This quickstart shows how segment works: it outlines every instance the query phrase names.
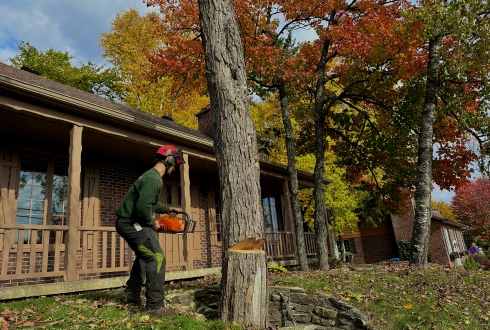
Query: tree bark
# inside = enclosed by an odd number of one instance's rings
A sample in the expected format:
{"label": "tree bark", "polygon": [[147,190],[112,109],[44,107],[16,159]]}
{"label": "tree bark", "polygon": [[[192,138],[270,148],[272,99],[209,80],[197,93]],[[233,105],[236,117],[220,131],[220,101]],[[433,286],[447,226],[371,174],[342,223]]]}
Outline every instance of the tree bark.
{"label": "tree bark", "polygon": [[325,121],[326,117],[325,106],[325,95],[324,97],[326,79],[325,76],[325,69],[330,42],[327,38],[324,42],[321,56],[317,68],[318,75],[315,93],[315,111],[314,115],[315,137],[315,152],[316,160],[314,172],[314,191],[313,191],[315,203],[315,218],[314,223],[318,261],[320,270],[329,270],[328,258],[327,235],[327,231],[325,219],[326,217],[326,210],[324,192],[324,166],[326,145],[326,136]]}
{"label": "tree bark", "polygon": [[415,199],[415,217],[412,238],[412,254],[410,263],[423,268],[427,267],[428,261],[427,259],[431,220],[431,198],[432,176],[433,134],[438,98],[440,55],[440,50],[442,42],[442,37],[439,28],[436,28],[433,36],[429,41],[429,55],[427,69],[426,96],[424,102],[418,145],[418,156],[417,181]]}
{"label": "tree bark", "polygon": [[260,196],[259,169],[256,144],[256,134],[250,114],[243,49],[235,16],[235,10],[231,0],[199,0],[201,29],[206,63],[206,72],[214,123],[214,144],[220,180],[220,185],[223,203],[223,255],[221,290],[220,315],[223,320],[237,322],[247,327],[253,326],[263,328],[267,327],[267,284],[265,251],[258,249],[239,251],[229,251],[229,248],[248,238],[263,239],[265,235],[263,213]]}
{"label": "tree bark", "polygon": [[293,220],[295,229],[296,243],[296,251],[300,265],[300,269],[303,271],[308,271],[309,269],[306,251],[304,232],[304,221],[301,212],[298,194],[298,182],[295,155],[295,140],[290,115],[288,98],[285,85],[282,81],[278,86],[282,114],[282,118],[286,136],[285,141],[287,152],[288,164],[290,197],[293,214]]}

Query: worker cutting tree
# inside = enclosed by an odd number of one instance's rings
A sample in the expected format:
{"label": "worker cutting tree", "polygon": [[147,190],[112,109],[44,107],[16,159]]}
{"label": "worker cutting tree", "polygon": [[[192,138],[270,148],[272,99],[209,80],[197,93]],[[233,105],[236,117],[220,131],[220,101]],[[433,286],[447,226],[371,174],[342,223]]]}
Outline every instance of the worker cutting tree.
{"label": "worker cutting tree", "polygon": [[165,257],[155,232],[161,232],[164,226],[154,219],[154,213],[176,215],[177,210],[159,202],[160,193],[163,186],[162,176],[169,175],[184,163],[182,151],[170,145],[164,145],[156,152],[157,162],[154,167],[142,174],[134,183],[124,197],[121,204],[117,210],[116,230],[125,240],[136,255],[125,290],[126,302],[138,305],[142,305],[141,294],[143,283],[143,271],[145,272],[146,284],[146,310],[158,316],[167,316],[173,314],[173,310],[164,308]]}

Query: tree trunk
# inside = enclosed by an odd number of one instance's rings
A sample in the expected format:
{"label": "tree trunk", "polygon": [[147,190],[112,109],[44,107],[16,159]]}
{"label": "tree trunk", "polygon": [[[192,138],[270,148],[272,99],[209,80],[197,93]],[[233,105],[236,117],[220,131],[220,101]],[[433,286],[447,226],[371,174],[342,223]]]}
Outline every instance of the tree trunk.
{"label": "tree trunk", "polygon": [[429,41],[429,56],[427,68],[426,97],[425,95],[418,145],[418,157],[417,180],[415,199],[415,217],[412,238],[412,254],[410,263],[417,266],[423,267],[427,267],[428,246],[429,242],[431,218],[431,198],[432,176],[433,134],[434,125],[438,99],[439,77],[440,50],[442,42],[442,38],[440,34],[440,29],[436,28],[433,36]]}
{"label": "tree trunk", "polygon": [[264,226],[263,213],[260,196],[259,171],[256,143],[256,135],[249,109],[249,100],[247,90],[245,64],[242,45],[235,17],[235,10],[231,0],[199,0],[201,29],[206,63],[206,72],[214,123],[214,145],[218,167],[223,204],[223,254],[220,311],[221,319],[228,321],[234,321],[247,327],[253,326],[263,328],[267,327],[267,292],[266,259],[265,252],[258,247],[230,251],[229,249],[248,238],[264,239]]}
{"label": "tree trunk", "polygon": [[325,123],[326,116],[325,105],[325,98],[324,94],[326,81],[325,74],[325,69],[330,42],[327,38],[324,43],[320,60],[317,67],[318,76],[315,92],[315,112],[314,116],[315,134],[315,152],[316,160],[314,172],[314,191],[313,191],[315,203],[315,218],[314,223],[318,261],[320,270],[329,270],[328,258],[327,237],[327,231],[325,219],[326,217],[326,211],[324,191],[324,170],[326,134]]}
{"label": "tree trunk", "polygon": [[308,271],[309,269],[306,251],[304,232],[304,221],[301,212],[298,194],[298,182],[295,155],[295,140],[291,123],[288,99],[284,82],[280,83],[278,88],[279,92],[283,123],[286,135],[285,141],[286,145],[288,162],[289,182],[290,197],[291,201],[296,238],[296,250],[300,265],[300,269],[303,271]]}

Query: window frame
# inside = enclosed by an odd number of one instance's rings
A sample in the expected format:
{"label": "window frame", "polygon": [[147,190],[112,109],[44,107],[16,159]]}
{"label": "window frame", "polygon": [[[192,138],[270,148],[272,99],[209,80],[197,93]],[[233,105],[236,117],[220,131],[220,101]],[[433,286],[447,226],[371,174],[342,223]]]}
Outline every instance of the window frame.
{"label": "window frame", "polygon": [[[344,238],[342,239],[344,242],[344,249],[346,253],[349,252],[355,254],[357,253],[357,250],[354,238]],[[339,253],[341,253],[340,241],[338,240],[336,240],[337,250],[338,248]],[[349,250],[346,249],[346,243],[348,244],[349,248]]]}
{"label": "window frame", "polygon": [[[22,169],[22,164],[25,159],[34,159],[47,162],[46,181],[46,190],[45,194],[43,219],[42,224],[29,224],[34,228],[40,225],[65,226],[62,224],[59,225],[47,223],[50,221],[52,214],[51,210],[53,198],[52,198],[54,179],[54,169],[55,165],[63,164],[66,167],[68,176],[69,159],[68,155],[53,154],[51,153],[35,150],[22,150],[19,156],[18,178],[15,190],[15,206],[14,210],[15,218],[12,219],[13,224],[17,224],[18,206],[20,187],[20,180]],[[61,242],[48,242],[49,245],[56,244],[60,244],[64,246],[63,240],[65,235],[61,235]],[[19,239],[15,242],[15,237],[12,237],[13,247],[17,246]],[[35,243],[37,247],[42,247],[44,243],[41,240],[40,244],[36,241]],[[28,230],[28,238],[30,241],[31,235],[31,230]],[[29,240],[28,243],[24,242],[24,246],[28,246],[32,244]],[[63,220],[66,222],[66,213]]]}

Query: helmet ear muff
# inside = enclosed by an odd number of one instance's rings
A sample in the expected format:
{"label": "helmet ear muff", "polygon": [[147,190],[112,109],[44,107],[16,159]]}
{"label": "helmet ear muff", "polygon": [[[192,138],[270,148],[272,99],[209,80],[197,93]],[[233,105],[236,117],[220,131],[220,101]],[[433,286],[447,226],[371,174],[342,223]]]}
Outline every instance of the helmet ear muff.
{"label": "helmet ear muff", "polygon": [[168,156],[165,160],[165,165],[170,166],[176,165],[175,164],[175,158],[172,156]]}

